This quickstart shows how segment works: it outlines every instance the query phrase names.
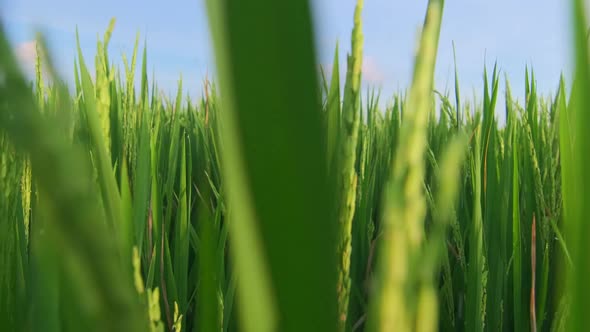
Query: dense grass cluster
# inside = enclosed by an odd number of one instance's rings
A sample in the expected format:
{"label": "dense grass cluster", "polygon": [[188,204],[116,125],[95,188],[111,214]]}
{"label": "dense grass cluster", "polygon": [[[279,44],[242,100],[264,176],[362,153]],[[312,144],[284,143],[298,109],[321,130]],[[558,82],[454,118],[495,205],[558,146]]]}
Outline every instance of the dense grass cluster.
{"label": "dense grass cluster", "polygon": [[[343,92],[338,70],[329,77],[317,76],[308,3],[304,1],[256,1],[260,7],[235,1],[209,0],[208,9],[217,62],[218,85],[205,80],[202,96],[196,101],[183,94],[182,80],[172,101],[158,92],[156,81],[148,82],[146,49],[138,57],[138,42],[122,71],[111,63],[107,51],[113,23],[97,46],[94,75],[90,74],[80,48],[76,59],[74,95],[58,79],[41,37],[38,44],[37,77],[32,87],[23,77],[3,32],[0,38],[0,331],[18,331],[583,331],[588,290],[583,280],[590,265],[585,259],[588,177],[583,168],[588,157],[586,111],[590,78],[581,1],[573,1],[578,61],[572,96],[567,96],[564,80],[548,98],[538,94],[533,72],[526,71],[525,102],[514,102],[508,78],[503,92],[499,91],[500,73],[484,71],[482,101],[463,100],[456,74],[454,94],[434,92],[433,78],[444,0],[430,0],[415,63],[414,79],[407,95],[395,95],[383,110],[377,92],[361,93],[362,33],[362,0],[358,0]],[[138,87],[133,80],[139,63],[142,76]],[[497,112],[505,112],[505,124],[499,125]],[[505,105],[496,104],[500,93],[505,93]],[[339,68],[337,48],[333,68]]]}

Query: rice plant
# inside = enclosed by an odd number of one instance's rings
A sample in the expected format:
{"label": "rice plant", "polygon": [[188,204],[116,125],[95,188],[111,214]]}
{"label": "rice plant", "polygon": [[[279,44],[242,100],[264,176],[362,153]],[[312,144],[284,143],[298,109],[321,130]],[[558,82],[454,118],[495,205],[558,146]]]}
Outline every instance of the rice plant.
{"label": "rice plant", "polygon": [[[56,72],[42,35],[38,36],[35,80],[28,83],[0,26],[0,331],[15,331],[585,331],[586,288],[584,279],[590,266],[585,258],[587,176],[586,91],[590,83],[583,1],[571,0],[576,70],[571,95],[566,94],[568,84],[563,77],[549,95],[538,90],[533,68],[523,68],[525,102],[515,102],[508,76],[503,93],[499,89],[501,70],[483,71],[481,100],[462,99],[456,69],[454,95],[437,91],[433,83],[440,27],[444,24],[444,0],[429,0],[414,65],[414,76],[407,95],[401,92],[382,104],[381,91],[361,90],[363,49],[362,0],[356,2],[344,83],[337,69],[328,77],[318,73],[310,5],[306,0],[206,0],[218,76],[212,81],[205,79],[199,99],[185,95],[181,78],[174,98],[162,94],[155,79],[148,80],[148,46],[140,50],[138,37],[132,54],[123,56],[124,69],[115,66],[108,54],[110,35],[117,33],[114,19],[97,45],[92,74],[78,45],[72,94]],[[333,68],[338,68],[339,49],[336,45]],[[500,111],[507,115],[503,125],[496,118]],[[503,106],[496,101],[505,92]],[[140,69],[140,82],[133,81]]]}

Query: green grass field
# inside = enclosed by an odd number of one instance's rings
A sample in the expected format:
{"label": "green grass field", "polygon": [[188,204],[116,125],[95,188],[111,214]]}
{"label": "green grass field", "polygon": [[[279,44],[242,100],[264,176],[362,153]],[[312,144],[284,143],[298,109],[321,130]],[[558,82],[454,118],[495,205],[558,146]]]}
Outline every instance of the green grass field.
{"label": "green grass field", "polygon": [[[42,37],[38,39],[37,78],[31,85],[20,70],[4,32],[0,30],[0,331],[342,331],[584,331],[590,320],[584,313],[590,307],[589,222],[590,177],[584,165],[590,165],[590,68],[583,0],[570,0],[575,61],[574,82],[559,81],[557,90],[545,96],[537,88],[533,69],[527,69],[525,87],[512,87],[506,78],[505,104],[498,105],[500,74],[496,68],[483,74],[482,101],[463,99],[456,73],[454,96],[433,90],[439,31],[444,21],[444,0],[430,0],[415,59],[413,81],[406,94],[395,95],[384,109],[377,91],[361,92],[363,47],[362,0],[358,0],[352,27],[346,77],[318,75],[309,3],[296,0],[206,0],[218,74],[215,82],[204,81],[202,97],[194,101],[184,95],[181,81],[173,101],[159,93],[157,82],[147,80],[148,52],[137,45],[121,69],[114,66],[107,52],[114,21],[96,47],[95,72],[90,73],[79,47],[76,60],[75,85],[69,90],[57,74]],[[512,98],[511,89],[524,89],[526,100],[521,105]],[[139,86],[134,85],[135,71],[142,71]],[[505,124],[498,124],[498,112],[505,112]],[[339,68],[336,48],[334,68]]]}

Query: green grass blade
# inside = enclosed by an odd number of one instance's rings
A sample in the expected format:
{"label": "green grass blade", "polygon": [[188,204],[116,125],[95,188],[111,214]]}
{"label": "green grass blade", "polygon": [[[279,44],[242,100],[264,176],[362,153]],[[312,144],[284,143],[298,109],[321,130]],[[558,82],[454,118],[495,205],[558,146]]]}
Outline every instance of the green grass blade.
{"label": "green grass blade", "polygon": [[328,161],[330,169],[333,164],[335,154],[337,150],[341,125],[341,105],[340,86],[339,63],[339,50],[337,44],[335,51],[332,69],[332,75],[328,95],[327,106],[328,112],[327,121],[328,143]]}
{"label": "green grass blade", "polygon": [[[381,243],[381,255],[379,263],[379,274],[373,302],[372,317],[370,322],[372,330],[390,331],[410,331],[416,328],[415,310],[410,303],[415,303],[417,295],[416,290],[406,293],[411,281],[410,270],[424,240],[424,218],[426,214],[426,200],[422,191],[425,174],[425,154],[427,147],[427,123],[431,110],[431,102],[433,98],[434,71],[444,4],[443,0],[430,0],[428,6],[414,70],[414,75],[407,107],[409,111],[405,113],[393,167],[392,177],[388,186],[384,205],[383,236]],[[432,300],[426,299],[425,303]]]}
{"label": "green grass blade", "polygon": [[181,135],[180,178],[179,182],[180,186],[178,193],[179,197],[178,208],[178,216],[174,226],[175,241],[174,242],[175,247],[174,258],[174,267],[178,292],[178,299],[180,310],[184,313],[187,309],[187,301],[188,287],[187,283],[189,258],[189,222],[190,218],[189,211],[189,197],[190,183],[187,174],[187,154],[186,139]]}
{"label": "green grass blade", "polygon": [[566,216],[567,240],[570,246],[574,269],[568,273],[569,294],[571,298],[571,310],[567,330],[580,331],[586,329],[587,309],[590,305],[590,295],[586,278],[590,273],[590,264],[587,259],[588,245],[587,237],[590,232],[590,225],[587,221],[590,206],[585,201],[590,195],[590,178],[585,167],[590,163],[589,145],[590,133],[588,126],[590,119],[588,109],[590,102],[590,97],[587,92],[590,88],[590,69],[588,53],[586,12],[584,2],[580,0],[573,0],[571,5],[573,24],[573,39],[575,47],[575,81],[572,92],[571,108],[567,111],[573,121],[572,127],[565,129],[562,125],[562,137],[566,136],[573,129],[573,141],[569,141],[572,150],[572,154],[566,153],[561,156],[570,156],[574,162],[565,161],[566,168],[564,186],[564,191],[566,195]]}
{"label": "green grass blade", "polygon": [[[223,101],[222,112],[223,161],[232,217],[230,228],[233,248],[239,255],[234,257],[234,264],[254,263],[245,268],[236,265],[238,276],[238,300],[242,300],[241,309],[245,330],[263,331],[274,328],[273,312],[277,313],[277,329],[283,331],[299,331],[303,330],[332,331],[336,328],[336,291],[335,220],[331,216],[330,190],[325,153],[326,137],[321,118],[310,7],[308,1],[290,0],[284,1],[260,0],[248,2],[229,0],[225,1],[207,1]],[[271,308],[269,285],[276,295],[276,311]],[[265,277],[261,263],[262,259],[267,259],[270,280]],[[245,277],[249,275],[258,277],[256,281]],[[256,234],[261,234],[262,243],[258,242]],[[249,240],[247,248],[241,241]],[[256,296],[244,296],[253,291]],[[259,245],[263,245],[264,251],[259,251]]]}
{"label": "green grass blade", "polygon": [[468,262],[467,283],[466,316],[465,325],[466,331],[483,331],[484,325],[485,304],[483,296],[486,288],[484,275],[487,271],[485,267],[485,260],[482,208],[482,185],[481,176],[482,172],[481,159],[481,147],[482,127],[478,126],[474,135],[474,141],[472,158],[471,162],[473,187],[473,215],[468,238],[469,252]]}
{"label": "green grass blade", "polygon": [[117,232],[122,216],[120,195],[117,186],[113,170],[111,166],[110,156],[106,147],[102,132],[100,128],[100,121],[97,111],[97,101],[95,97],[94,87],[92,83],[90,75],[87,69],[79,43],[79,39],[77,39],[79,63],[81,74],[81,82],[85,104],[86,114],[88,118],[88,127],[92,138],[92,142],[94,147],[93,151],[96,155],[96,161],[99,174],[101,191],[103,200],[107,213],[108,224]]}
{"label": "green grass blade", "polygon": [[515,115],[512,112],[513,125],[513,134],[512,138],[513,150],[513,154],[512,158],[513,162],[512,199],[512,238],[513,294],[514,322],[514,330],[518,330],[522,329],[524,325],[523,319],[526,312],[523,307],[523,293],[522,284],[522,267],[523,261],[522,257],[523,253],[522,246],[522,237],[520,229],[520,186],[518,149],[519,136],[519,132],[516,127]]}
{"label": "green grass blade", "polygon": [[360,122],[360,93],[363,39],[362,30],[362,16],[363,0],[358,0],[355,10],[354,19],[354,27],[352,32],[351,43],[352,54],[348,58],[348,64],[344,95],[341,131],[340,135],[337,171],[338,177],[338,214],[339,236],[337,244],[338,256],[338,282],[337,286],[338,296],[338,315],[340,327],[340,331],[345,331],[347,322],[350,290],[350,260],[352,248],[352,224],[356,206],[357,186],[358,177],[355,169]]}
{"label": "green grass blade", "polygon": [[0,129],[8,135],[17,147],[30,155],[34,178],[43,197],[47,197],[46,204],[51,207],[52,221],[51,226],[57,248],[71,289],[78,290],[74,299],[81,302],[82,296],[89,305],[81,308],[84,317],[72,317],[95,330],[128,331],[146,331],[147,325],[141,307],[136,297],[131,276],[122,271],[117,247],[110,239],[103,218],[104,214],[97,202],[100,197],[92,181],[91,172],[87,156],[79,146],[70,146],[59,129],[59,125],[51,118],[43,118],[38,111],[34,99],[20,73],[4,35],[4,31],[0,31],[0,70],[6,74],[6,84],[0,86],[0,98],[5,101],[0,110]]}

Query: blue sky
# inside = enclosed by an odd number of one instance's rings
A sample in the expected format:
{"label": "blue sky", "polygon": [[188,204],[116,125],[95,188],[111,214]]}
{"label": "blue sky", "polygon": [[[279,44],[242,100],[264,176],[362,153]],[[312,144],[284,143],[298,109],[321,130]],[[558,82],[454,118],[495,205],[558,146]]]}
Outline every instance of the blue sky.
{"label": "blue sky", "polygon": [[[87,63],[92,64],[98,36],[103,34],[111,17],[117,17],[117,23],[110,47],[111,58],[119,58],[122,53],[131,54],[137,31],[148,44],[149,72],[154,71],[160,87],[167,93],[172,93],[182,72],[184,87],[195,95],[199,95],[202,80],[206,74],[215,72],[203,0],[171,0],[167,2],[151,0],[102,0],[98,2],[66,0],[21,0],[1,3],[0,15],[17,52],[28,66],[34,30],[38,26],[47,34],[53,54],[65,78],[72,77],[75,48],[75,26],[79,28],[81,44]],[[481,95],[484,58],[490,69],[496,60],[503,73],[509,76],[515,95],[523,97],[525,64],[534,67],[538,85],[543,93],[554,93],[561,72],[569,78],[571,52],[567,0],[498,0],[494,1],[472,0],[447,0],[443,19],[436,75],[437,89],[453,91],[453,59],[452,42],[456,45],[458,67],[463,97]],[[423,20],[426,1],[365,0],[364,17],[365,48],[364,73],[365,86],[381,88],[385,98],[408,87],[411,78],[414,52],[418,30]],[[345,53],[348,49],[355,0],[312,0],[316,27],[319,62],[330,68],[335,44],[339,39],[341,47],[341,70],[344,71]]]}

